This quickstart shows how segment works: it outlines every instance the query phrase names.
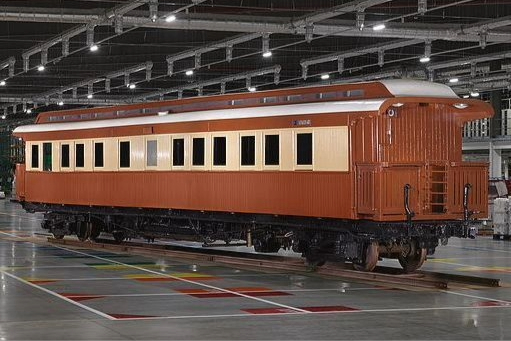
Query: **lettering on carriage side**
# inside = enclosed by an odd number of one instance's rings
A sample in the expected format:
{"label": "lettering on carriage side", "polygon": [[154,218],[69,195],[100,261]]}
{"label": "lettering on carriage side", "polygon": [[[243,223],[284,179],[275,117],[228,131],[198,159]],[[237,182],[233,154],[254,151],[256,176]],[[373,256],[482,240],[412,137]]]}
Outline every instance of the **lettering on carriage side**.
{"label": "lettering on carriage side", "polygon": [[305,119],[303,120],[293,120],[292,123],[293,126],[311,126],[311,120],[309,119]]}

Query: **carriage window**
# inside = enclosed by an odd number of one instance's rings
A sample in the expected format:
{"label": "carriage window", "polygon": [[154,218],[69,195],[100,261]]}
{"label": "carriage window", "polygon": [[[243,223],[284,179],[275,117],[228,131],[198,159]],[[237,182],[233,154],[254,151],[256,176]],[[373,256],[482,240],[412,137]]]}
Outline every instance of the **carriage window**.
{"label": "carriage window", "polygon": [[103,142],[96,142],[98,143],[94,143],[94,167],[104,167],[104,146]]}
{"label": "carriage window", "polygon": [[205,162],[205,139],[203,138],[193,138],[192,141],[192,165],[195,166],[204,166]]}
{"label": "carriage window", "polygon": [[255,164],[255,136],[242,136],[241,139],[241,165],[244,166],[254,166]]}
{"label": "carriage window", "polygon": [[147,157],[146,164],[148,166],[157,166],[157,140],[148,140],[146,144],[146,153]]}
{"label": "carriage window", "polygon": [[128,141],[121,141],[120,144],[119,165],[120,168],[129,168],[130,166],[130,142]]}
{"label": "carriage window", "polygon": [[213,165],[218,166],[225,166],[226,164],[226,137],[214,137],[213,144]]}
{"label": "carriage window", "polygon": [[70,167],[70,158],[69,151],[70,153],[70,148],[69,144],[62,144],[61,147],[61,167],[64,168]]}
{"label": "carriage window", "polygon": [[183,137],[178,139],[173,139],[173,166],[184,166],[184,141]]}
{"label": "carriage window", "polygon": [[265,135],[265,165],[279,165],[279,135]]}
{"label": "carriage window", "polygon": [[296,149],[297,154],[296,155],[296,161],[297,165],[312,165],[312,133],[300,133],[296,135],[297,146]]}
{"label": "carriage window", "polygon": [[75,149],[75,166],[78,167],[84,167],[84,144],[76,144]]}
{"label": "carriage window", "polygon": [[51,171],[52,169],[52,143],[43,143],[43,170],[46,171]]}
{"label": "carriage window", "polygon": [[39,145],[32,145],[32,154],[31,167],[34,168],[38,168],[39,166]]}

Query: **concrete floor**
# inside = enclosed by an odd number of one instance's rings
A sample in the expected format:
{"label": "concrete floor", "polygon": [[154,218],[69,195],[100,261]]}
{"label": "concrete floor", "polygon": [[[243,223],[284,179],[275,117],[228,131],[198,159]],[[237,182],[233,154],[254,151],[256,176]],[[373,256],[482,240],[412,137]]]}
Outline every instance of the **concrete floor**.
{"label": "concrete floor", "polygon": [[[87,250],[79,251],[57,246],[44,245],[44,232],[39,225],[41,216],[24,213],[17,204],[2,199],[0,206],[0,340],[108,340],[125,339],[148,340],[166,339],[183,340],[270,340],[305,340],[419,339],[438,340],[511,339],[511,241],[495,241],[490,237],[480,237],[475,240],[451,239],[448,246],[438,248],[436,254],[429,258],[423,269],[496,277],[503,280],[503,288],[453,290],[400,290],[355,282],[284,273],[266,273],[230,268],[209,263],[195,264],[188,261],[117,254]],[[395,260],[385,260],[382,264],[398,266]]]}

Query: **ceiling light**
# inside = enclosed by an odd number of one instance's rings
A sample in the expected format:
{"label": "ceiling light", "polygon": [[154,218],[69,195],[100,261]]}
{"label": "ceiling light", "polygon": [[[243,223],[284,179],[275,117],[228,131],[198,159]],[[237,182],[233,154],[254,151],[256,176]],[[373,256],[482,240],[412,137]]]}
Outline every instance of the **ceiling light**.
{"label": "ceiling light", "polygon": [[185,73],[185,75],[189,76],[193,75],[194,71],[193,73],[193,70],[187,70]]}
{"label": "ceiling light", "polygon": [[32,110],[31,109],[27,109],[26,113],[29,114],[33,113],[32,112]]}
{"label": "ceiling light", "polygon": [[0,86],[5,86],[6,84],[5,80],[1,80],[3,81],[0,81]]}
{"label": "ceiling light", "polygon": [[262,55],[264,58],[268,58],[272,56],[272,52],[271,51],[267,51],[262,54]]}
{"label": "ceiling light", "polygon": [[464,109],[468,107],[468,104],[464,103],[457,103],[453,104],[454,107],[458,109]]}
{"label": "ceiling light", "polygon": [[419,60],[421,63],[426,63],[430,61],[430,57],[426,56],[421,57]]}
{"label": "ceiling light", "polygon": [[471,91],[473,92],[470,92],[470,96],[473,97],[479,97],[480,93],[479,95],[479,92],[475,91]]}
{"label": "ceiling light", "polygon": [[170,15],[166,17],[165,20],[167,22],[172,22],[176,20],[176,16],[174,15]]}
{"label": "ceiling light", "polygon": [[37,68],[38,71],[44,71],[45,70],[45,66],[43,65],[39,65]]}
{"label": "ceiling light", "polygon": [[90,51],[94,52],[98,50],[98,45],[94,44],[90,46]]}
{"label": "ceiling light", "polygon": [[322,76],[321,74],[321,79],[324,80],[326,80],[330,78],[329,74],[323,74]]}
{"label": "ceiling light", "polygon": [[136,88],[136,84],[129,84],[129,89],[135,89]]}
{"label": "ceiling light", "polygon": [[383,24],[378,24],[374,26],[373,25],[373,30],[375,31],[379,31],[384,29],[386,28],[385,24],[381,23]]}
{"label": "ceiling light", "polygon": [[6,115],[5,114],[1,116],[2,119],[6,119]]}
{"label": "ceiling light", "polygon": [[469,95],[463,95],[464,100],[465,99],[467,99],[471,96]]}
{"label": "ceiling light", "polygon": [[59,106],[63,106],[64,104],[64,102],[62,101],[60,101],[57,103]]}
{"label": "ceiling light", "polygon": [[92,94],[88,94],[87,97],[89,99],[93,98],[93,95]]}
{"label": "ceiling light", "polygon": [[459,79],[457,78],[451,78],[450,80],[449,78],[449,83],[455,83],[459,82]]}
{"label": "ceiling light", "polygon": [[252,92],[255,92],[256,91],[256,87],[250,87],[249,86],[248,91]]}

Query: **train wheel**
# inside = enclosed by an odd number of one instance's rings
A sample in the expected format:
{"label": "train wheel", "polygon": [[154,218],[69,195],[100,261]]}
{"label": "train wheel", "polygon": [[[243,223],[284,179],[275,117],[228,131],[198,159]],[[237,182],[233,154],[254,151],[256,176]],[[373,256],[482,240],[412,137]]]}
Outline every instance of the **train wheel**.
{"label": "train wheel", "polygon": [[398,260],[403,269],[405,273],[413,272],[421,267],[426,259],[427,255],[427,248],[417,248],[414,243],[410,248],[408,254],[401,254],[398,256]]}
{"label": "train wheel", "polygon": [[90,238],[91,232],[91,227],[90,223],[83,222],[79,222],[77,223],[76,224],[76,234],[79,240],[81,241],[85,241]]}
{"label": "train wheel", "polygon": [[65,235],[60,233],[55,233],[54,231],[53,235],[55,239],[63,239]]}
{"label": "train wheel", "polygon": [[375,242],[372,242],[366,246],[365,254],[365,258],[362,263],[353,263],[353,268],[358,271],[362,271],[369,272],[375,269],[378,259],[379,255],[378,250],[378,243],[374,241]]}
{"label": "train wheel", "polygon": [[123,231],[115,231],[112,233],[114,240],[118,243],[120,243],[125,240],[126,236],[125,232]]}

